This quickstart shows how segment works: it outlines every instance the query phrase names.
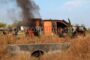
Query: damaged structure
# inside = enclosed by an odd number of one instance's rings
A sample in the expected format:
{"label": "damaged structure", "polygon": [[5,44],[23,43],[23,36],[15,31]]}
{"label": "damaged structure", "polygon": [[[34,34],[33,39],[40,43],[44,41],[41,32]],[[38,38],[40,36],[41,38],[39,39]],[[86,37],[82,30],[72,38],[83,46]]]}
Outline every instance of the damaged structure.
{"label": "damaged structure", "polygon": [[[42,34],[43,35],[47,36],[54,35],[54,34],[58,35],[62,34],[62,33],[67,31],[68,27],[69,27],[69,23],[67,21],[63,20],[56,20],[48,19],[44,19],[44,20],[40,18],[34,18],[36,19],[32,19],[34,23],[33,25],[34,25],[32,32],[32,33],[31,32],[29,29],[30,32],[28,33],[31,34],[35,35],[33,36],[38,36]],[[31,29],[31,28],[30,27],[30,29]],[[65,31],[65,30],[66,30],[66,31]]]}

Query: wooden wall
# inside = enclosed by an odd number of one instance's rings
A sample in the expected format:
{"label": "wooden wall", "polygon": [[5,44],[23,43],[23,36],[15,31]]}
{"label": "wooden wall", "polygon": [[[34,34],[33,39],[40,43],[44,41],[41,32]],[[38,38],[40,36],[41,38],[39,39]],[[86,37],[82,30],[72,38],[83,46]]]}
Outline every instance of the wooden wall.
{"label": "wooden wall", "polygon": [[43,24],[43,29],[44,35],[48,36],[52,35],[52,21],[44,21]]}

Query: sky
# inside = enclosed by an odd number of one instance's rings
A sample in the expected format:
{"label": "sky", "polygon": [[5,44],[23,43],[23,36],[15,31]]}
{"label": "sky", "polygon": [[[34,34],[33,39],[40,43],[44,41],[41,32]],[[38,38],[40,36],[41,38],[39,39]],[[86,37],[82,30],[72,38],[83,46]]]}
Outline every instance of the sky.
{"label": "sky", "polygon": [[[70,19],[73,25],[79,24],[82,25],[82,24],[88,27],[90,27],[90,23],[89,25],[90,19],[90,0],[34,0],[37,5],[39,5],[40,11],[39,11],[41,15],[41,18],[44,19],[66,19],[64,20],[68,21],[68,17]],[[0,0],[0,22],[11,23],[15,21],[15,20],[19,18],[20,20],[20,17],[18,13],[20,12],[19,8],[17,11],[17,6],[15,0]]]}

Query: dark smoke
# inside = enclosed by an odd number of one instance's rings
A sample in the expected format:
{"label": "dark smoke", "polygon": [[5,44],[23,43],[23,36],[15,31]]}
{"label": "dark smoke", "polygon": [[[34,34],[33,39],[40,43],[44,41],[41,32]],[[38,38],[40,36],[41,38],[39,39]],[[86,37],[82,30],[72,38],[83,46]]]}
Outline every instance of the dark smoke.
{"label": "dark smoke", "polygon": [[39,11],[39,9],[38,5],[36,5],[34,1],[30,0],[17,0],[17,3],[19,7],[20,7],[22,11],[22,15],[24,24],[32,27],[34,25],[34,21],[32,19],[36,17],[34,16],[40,16]]}

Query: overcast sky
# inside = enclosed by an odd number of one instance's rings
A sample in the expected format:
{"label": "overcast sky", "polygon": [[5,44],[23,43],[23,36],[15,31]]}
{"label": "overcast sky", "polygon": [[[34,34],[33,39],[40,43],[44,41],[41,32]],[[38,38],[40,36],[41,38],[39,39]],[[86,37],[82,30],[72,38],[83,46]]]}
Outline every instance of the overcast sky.
{"label": "overcast sky", "polygon": [[[73,25],[74,24],[83,24],[89,27],[90,27],[90,0],[33,0],[35,1],[38,6],[39,4],[40,10],[41,18],[46,19],[63,19],[67,20],[69,17],[70,19]],[[9,23],[13,22],[12,19],[14,19],[14,20],[19,16],[18,12],[20,11],[18,9],[17,11],[17,6],[15,0],[0,0],[0,20],[1,22],[5,22]],[[13,16],[12,14],[13,12]]]}

